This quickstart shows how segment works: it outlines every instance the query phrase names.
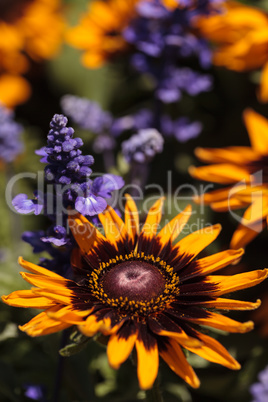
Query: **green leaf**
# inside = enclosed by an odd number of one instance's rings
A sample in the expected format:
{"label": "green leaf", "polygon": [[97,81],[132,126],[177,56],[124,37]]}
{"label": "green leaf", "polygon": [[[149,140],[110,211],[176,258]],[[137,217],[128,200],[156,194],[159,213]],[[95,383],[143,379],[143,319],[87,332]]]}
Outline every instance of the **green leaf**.
{"label": "green leaf", "polygon": [[92,339],[85,336],[81,334],[77,331],[71,335],[70,339],[73,340],[73,343],[69,344],[63,348],[59,350],[60,355],[64,357],[69,357],[82,351]]}

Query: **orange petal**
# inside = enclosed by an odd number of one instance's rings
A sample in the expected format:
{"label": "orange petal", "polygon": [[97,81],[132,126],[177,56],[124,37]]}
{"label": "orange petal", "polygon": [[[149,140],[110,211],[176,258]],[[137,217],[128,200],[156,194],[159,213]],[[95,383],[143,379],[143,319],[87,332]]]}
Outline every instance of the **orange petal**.
{"label": "orange petal", "polygon": [[203,161],[207,163],[229,163],[229,162],[237,164],[244,164],[255,160],[257,154],[249,147],[244,147],[237,147],[215,148],[196,148],[194,152],[197,157]]}
{"label": "orange petal", "polygon": [[45,297],[40,296],[32,292],[32,290],[22,290],[20,291],[16,291],[6,296],[2,296],[2,300],[7,304],[16,307],[35,308],[42,309],[46,309],[55,305],[55,301],[50,300]]}
{"label": "orange petal", "polygon": [[260,283],[267,278],[268,274],[268,269],[259,270],[251,271],[234,275],[228,275],[221,276],[217,275],[209,276],[206,279],[207,282],[217,285],[217,290],[212,292],[213,296],[219,296],[231,292],[252,287]]}
{"label": "orange petal", "polygon": [[249,243],[265,228],[266,224],[264,221],[268,214],[268,208],[266,204],[266,199],[259,198],[259,201],[255,201],[250,207],[248,207],[244,214],[240,224],[234,233],[230,245],[232,248],[245,247]]}
{"label": "orange petal", "polygon": [[207,275],[213,272],[221,269],[231,264],[235,264],[239,262],[241,258],[244,253],[244,249],[240,249],[236,250],[226,250],[195,261],[192,263],[196,268],[188,275],[183,279],[202,275]]}
{"label": "orange petal", "polygon": [[190,175],[195,178],[201,180],[223,184],[227,184],[234,183],[238,182],[242,180],[246,180],[246,182],[250,182],[250,176],[249,171],[245,168],[231,164],[224,163],[226,164],[220,164],[198,167],[198,168],[191,166],[189,170]]}
{"label": "orange petal", "polygon": [[194,197],[194,201],[199,204],[201,203],[209,204],[215,202],[221,202],[229,198],[229,194],[232,187],[226,187],[228,188],[214,190],[214,191],[204,193]]}
{"label": "orange petal", "polygon": [[219,342],[212,338],[206,335],[199,333],[198,335],[202,343],[200,347],[196,348],[192,347],[187,347],[185,348],[194,353],[211,362],[220,364],[231,369],[236,370],[240,369],[240,365]]}
{"label": "orange petal", "polygon": [[[22,326],[19,326],[19,329],[25,332],[30,336],[39,336],[51,334],[62,330],[69,327],[71,325],[69,324],[60,322],[49,317],[48,316],[46,312],[42,312],[36,316],[26,324]],[[57,310],[61,306],[53,308],[47,310],[47,312],[51,311],[57,311]]]}
{"label": "orange petal", "polygon": [[79,330],[86,336],[91,337],[93,336],[103,328],[105,327],[105,324],[103,320],[99,320],[94,314],[92,314],[81,324],[79,326]]}
{"label": "orange petal", "polygon": [[4,74],[2,73],[0,77],[0,102],[10,109],[17,105],[26,102],[30,96],[32,91],[30,86],[28,82],[22,77],[18,75],[8,74]]}
{"label": "orange petal", "polygon": [[205,227],[195,232],[190,234],[181,240],[176,244],[175,249],[182,255],[186,255],[190,254],[192,256],[191,260],[202,251],[206,247],[216,239],[219,234],[221,230],[221,225],[217,224],[217,225]]}
{"label": "orange petal", "polygon": [[234,249],[241,248],[239,247],[244,247],[248,244],[255,239],[255,238],[259,233],[259,231],[253,230],[243,225],[239,225],[237,229],[235,231],[233,235],[230,243],[230,247]]}
{"label": "orange petal", "polygon": [[196,347],[200,345],[200,341],[196,338],[195,338],[188,336],[183,330],[183,333],[172,332],[170,331],[164,330],[160,330],[156,335],[168,337],[175,340],[183,346],[183,347],[187,345],[189,346]]}
{"label": "orange petal", "polygon": [[217,298],[217,299],[211,301],[199,302],[199,303],[202,307],[219,309],[236,310],[253,310],[258,308],[261,304],[261,300],[259,298],[255,303],[253,302],[249,302],[230,299],[221,298]]}
{"label": "orange petal", "polygon": [[200,386],[200,382],[193,369],[187,361],[184,354],[181,349],[177,342],[170,338],[166,346],[166,350],[160,350],[160,355],[174,372],[178,375],[187,383],[194,388],[198,388]]}
{"label": "orange petal", "polygon": [[127,200],[125,206],[125,221],[126,231],[134,241],[135,235],[139,233],[139,216],[136,204],[132,198],[129,194],[125,194],[125,196]]}
{"label": "orange petal", "polygon": [[214,202],[210,204],[211,209],[218,212],[223,212],[227,211],[231,209],[240,209],[245,207],[249,204],[241,200],[234,198],[229,198],[225,200],[220,202]]}
{"label": "orange petal", "polygon": [[49,277],[57,279],[63,279],[63,277],[45,268],[43,268],[35,264],[29,262],[25,260],[21,257],[19,257],[18,262],[22,267],[31,272],[35,274],[40,274]]}
{"label": "orange petal", "polygon": [[200,341],[196,338],[190,336],[186,334],[186,332],[181,328],[177,326],[177,331],[172,331],[164,329],[162,329],[161,325],[156,321],[152,320],[150,323],[150,328],[152,332],[159,336],[162,336],[174,339],[182,345],[196,346],[200,346]]}
{"label": "orange petal", "polygon": [[125,224],[115,211],[110,207],[108,206],[105,210],[105,211],[98,215],[99,218],[104,228],[105,233],[106,237],[110,243],[117,247],[117,243],[120,241],[124,241],[126,239],[127,235]]}
{"label": "orange petal", "polygon": [[207,317],[205,318],[187,318],[187,321],[188,320],[199,325],[202,325],[214,328],[233,333],[244,333],[249,331],[253,329],[255,324],[251,321],[241,323],[230,318],[217,313],[209,312]]}
{"label": "orange petal", "polygon": [[81,251],[85,254],[89,254],[95,242],[101,241],[106,239],[83,215],[79,214],[74,214],[76,215],[69,216],[68,221],[69,226],[75,239],[78,244]]}
{"label": "orange petal", "polygon": [[47,312],[47,315],[51,318],[58,321],[64,322],[70,324],[77,325],[82,324],[80,323],[84,321],[85,316],[89,315],[90,311],[91,310],[77,311],[73,310],[73,306],[66,306],[56,311],[58,312]]}
{"label": "orange petal", "polygon": [[262,116],[251,109],[246,109],[244,112],[244,119],[253,149],[262,155],[267,155],[268,145],[268,120]]}
{"label": "orange petal", "polygon": [[163,227],[157,236],[160,240],[162,245],[164,246],[169,241],[173,242],[183,229],[185,225],[188,221],[191,215],[192,208],[189,204],[184,210]]}
{"label": "orange petal", "polygon": [[51,278],[46,276],[28,273],[24,272],[20,272],[20,273],[24,280],[33,285],[42,288],[47,288],[56,289],[60,288],[61,290],[65,292],[65,288],[67,294],[74,294],[67,287],[68,281],[71,285],[72,281],[69,280],[62,277],[58,278]]}
{"label": "orange petal", "polygon": [[162,210],[164,201],[164,197],[161,197],[160,199],[156,201],[150,209],[149,211],[141,232],[143,234],[148,238],[150,239],[154,237],[158,229],[159,224],[161,220],[162,214]]}
{"label": "orange petal", "polygon": [[65,290],[64,288],[57,288],[56,292],[55,289],[46,289],[32,288],[33,293],[38,294],[36,295],[42,296],[51,300],[58,303],[63,303],[61,304],[67,305],[72,304],[72,300],[73,294],[69,295],[68,294]]}
{"label": "orange petal", "polygon": [[107,347],[107,354],[110,366],[115,369],[118,369],[123,362],[128,358],[135,344],[137,337],[137,332],[134,333],[129,335],[127,338],[121,337],[117,334],[114,334],[110,336],[109,341]]}
{"label": "orange petal", "polygon": [[136,348],[137,352],[138,361],[137,372],[140,388],[145,390],[151,388],[157,376],[158,372],[159,360],[157,343],[150,345],[150,348],[147,348],[144,344],[142,340],[137,339],[135,343]]}

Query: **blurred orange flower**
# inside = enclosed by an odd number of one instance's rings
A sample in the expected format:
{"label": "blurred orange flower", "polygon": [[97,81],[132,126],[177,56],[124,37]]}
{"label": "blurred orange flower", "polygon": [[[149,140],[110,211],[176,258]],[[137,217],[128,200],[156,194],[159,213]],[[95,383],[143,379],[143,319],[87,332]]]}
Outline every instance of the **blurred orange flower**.
{"label": "blurred orange flower", "polygon": [[247,207],[242,220],[234,234],[231,241],[231,247],[236,248],[243,247],[256,237],[263,228],[268,217],[268,120],[263,117],[252,110],[247,109],[244,114],[245,123],[250,137],[251,147],[235,146],[220,149],[216,148],[197,148],[195,153],[203,162],[212,163],[208,166],[197,167],[190,167],[190,174],[195,178],[221,184],[231,184],[232,186],[206,193],[195,199],[198,203],[203,202],[209,205],[216,211],[230,211]]}
{"label": "blurred orange flower", "polygon": [[79,24],[75,27],[69,29],[67,33],[67,42],[73,46],[84,51],[82,59],[82,64],[88,68],[99,68],[110,58],[126,49],[128,45],[122,36],[122,32],[129,22],[135,15],[135,6],[138,0],[111,0],[105,1],[101,0],[97,0],[90,3],[88,11],[82,17]]}
{"label": "blurred orange flower", "polygon": [[30,95],[31,91],[29,83],[21,75],[30,70],[31,60],[39,62],[43,60],[52,58],[57,52],[62,41],[64,22],[61,9],[61,4],[60,0],[13,0],[9,2],[4,2],[0,7],[0,101],[8,107],[13,107],[27,100]]}
{"label": "blurred orange flower", "polygon": [[214,61],[215,65],[223,66],[236,71],[247,71],[262,68],[262,73],[259,94],[260,100],[264,102],[268,102],[268,15],[263,11],[256,8],[243,5],[242,4],[230,1],[226,3],[224,12],[220,14],[212,16],[198,18],[196,25],[203,36],[215,44]]}

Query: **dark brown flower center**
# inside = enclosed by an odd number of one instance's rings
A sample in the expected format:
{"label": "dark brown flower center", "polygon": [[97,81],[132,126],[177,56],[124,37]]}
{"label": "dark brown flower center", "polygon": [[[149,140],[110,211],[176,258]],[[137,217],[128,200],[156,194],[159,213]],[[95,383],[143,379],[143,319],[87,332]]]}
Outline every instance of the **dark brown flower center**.
{"label": "dark brown flower center", "polygon": [[102,280],[103,289],[109,298],[115,299],[126,298],[136,301],[148,301],[161,295],[165,288],[165,278],[157,268],[150,264],[142,261],[126,261],[117,265],[105,274]]}

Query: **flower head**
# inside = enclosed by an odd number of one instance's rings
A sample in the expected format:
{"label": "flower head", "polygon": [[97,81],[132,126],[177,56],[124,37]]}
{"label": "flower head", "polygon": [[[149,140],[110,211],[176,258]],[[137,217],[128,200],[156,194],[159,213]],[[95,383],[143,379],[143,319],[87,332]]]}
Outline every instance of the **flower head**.
{"label": "flower head", "polygon": [[263,68],[261,80],[260,95],[261,100],[266,102],[268,98],[268,18],[266,13],[258,8],[252,7],[233,1],[227,1],[225,5],[225,12],[206,17],[202,17],[197,20],[197,26],[204,37],[210,40],[215,44],[214,61],[215,65],[224,66],[235,71],[247,71],[255,69]]}
{"label": "flower head", "polygon": [[152,160],[155,155],[163,151],[163,147],[164,141],[162,136],[157,130],[152,128],[143,129],[129,139],[122,143],[122,151],[124,156],[128,162],[144,163]]}
{"label": "flower head", "polygon": [[197,58],[201,67],[206,68],[210,66],[211,52],[207,42],[202,38],[198,37],[193,30],[193,20],[197,14],[203,15],[205,9],[204,4],[198,2],[192,8],[189,4],[181,8],[176,7],[169,9],[160,1],[156,0],[148,1],[140,1],[137,6],[137,17],[133,19],[123,32],[126,41],[132,45],[133,49],[130,58],[131,64],[136,70],[149,76],[155,88],[155,97],[165,103],[171,103],[180,100],[182,96],[182,91],[194,96],[201,92],[210,90],[212,85],[211,77],[205,74],[198,73],[187,67],[178,67],[186,65],[193,58]]}
{"label": "flower head", "polygon": [[268,388],[267,383],[268,385],[268,367],[265,368],[265,369],[261,371],[258,375],[258,379],[259,381],[255,383],[250,386],[250,393],[252,394],[253,398],[252,402],[266,402],[268,398]]}
{"label": "flower head", "polygon": [[247,332],[253,328],[252,321],[241,323],[220,314],[214,310],[245,310],[258,308],[260,300],[254,303],[222,298],[223,294],[253,286],[259,283],[267,277],[268,270],[260,270],[229,276],[210,275],[215,271],[240,260],[244,250],[228,250],[203,258],[195,260],[196,256],[217,237],[221,229],[219,225],[210,226],[190,234],[174,245],[175,240],[187,222],[190,214],[189,206],[157,233],[164,199],[157,200],[150,209],[140,232],[137,208],[132,198],[127,195],[124,222],[110,206],[99,217],[106,235],[102,235],[86,218],[79,214],[69,217],[69,224],[78,246],[73,252],[72,265],[76,275],[75,280],[69,280],[20,258],[19,263],[31,273],[21,272],[22,277],[35,287],[30,290],[21,290],[2,297],[3,301],[11,306],[39,308],[45,310],[19,328],[33,337],[53,333],[74,325],[86,336],[90,337],[100,332],[107,337],[107,353],[110,366],[116,369],[126,360],[135,346],[137,353],[137,371],[140,387],[145,390],[152,386],[157,375],[160,355],[174,372],[195,388],[199,386],[199,381],[194,371],[185,358],[182,347],[212,362],[217,363],[232,369],[239,369],[240,365],[219,342],[202,332],[202,326],[240,333]]}
{"label": "flower head", "polygon": [[12,162],[17,156],[23,152],[24,147],[20,137],[22,132],[22,126],[15,122],[13,112],[12,112],[3,106],[0,105],[0,162]]}
{"label": "flower head", "polygon": [[62,37],[64,24],[60,0],[13,0],[9,1],[2,1],[0,5],[0,101],[9,107],[13,107],[20,103],[24,102],[29,98],[31,91],[30,86],[26,79],[21,76],[30,70],[32,61],[39,62],[53,57],[57,52],[62,41]]}
{"label": "flower head", "polygon": [[[106,198],[111,198],[114,190],[118,190],[125,184],[121,177],[111,174],[105,174],[92,180],[90,176],[92,172],[91,167],[95,159],[90,155],[83,155],[81,148],[83,144],[82,139],[74,136],[73,128],[67,126],[68,120],[65,116],[55,114],[50,123],[50,129],[47,136],[47,146],[35,152],[41,156],[41,162],[46,163],[44,171],[44,193],[39,190],[34,192],[34,198],[30,200],[26,194],[19,194],[13,198],[12,203],[17,212],[24,214],[33,213],[38,216],[42,211],[52,222],[46,233],[42,231],[31,232],[23,235],[24,240],[31,244],[35,252],[46,251],[52,256],[54,260],[46,260],[46,266],[58,272],[68,265],[66,261],[73,246],[73,238],[67,230],[67,211],[71,209],[80,212],[85,216],[92,217],[102,212],[107,206]],[[67,252],[56,251],[51,245],[59,246],[67,246]],[[57,266],[58,261],[62,262]]]}
{"label": "flower head", "polygon": [[69,117],[77,124],[82,128],[90,131],[96,134],[103,134],[108,131],[112,123],[113,119],[112,115],[108,111],[103,111],[98,103],[89,100],[85,98],[81,98],[76,96],[70,95],[65,95],[61,101],[61,105],[64,112]]}
{"label": "flower head", "polygon": [[128,24],[135,14],[135,6],[138,0],[95,0],[90,3],[88,12],[84,14],[78,26],[71,28],[67,34],[67,40],[69,44],[84,51],[85,52],[82,58],[82,63],[89,68],[98,68],[106,61],[125,50],[127,43],[122,35],[122,31]]}
{"label": "flower head", "polygon": [[268,121],[264,117],[249,109],[244,112],[244,118],[251,142],[251,147],[240,147],[234,146],[220,149],[216,148],[196,148],[196,155],[205,162],[212,163],[208,166],[196,167],[190,167],[190,174],[197,179],[204,180],[221,184],[231,184],[231,186],[204,194],[196,199],[197,202],[204,202],[212,207],[215,211],[224,211],[248,207],[239,226],[235,232],[231,241],[231,246],[234,248],[243,247],[256,237],[259,232],[264,228],[264,222],[268,216],[268,179],[267,172],[268,150]]}

